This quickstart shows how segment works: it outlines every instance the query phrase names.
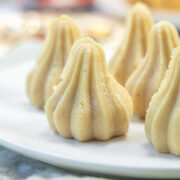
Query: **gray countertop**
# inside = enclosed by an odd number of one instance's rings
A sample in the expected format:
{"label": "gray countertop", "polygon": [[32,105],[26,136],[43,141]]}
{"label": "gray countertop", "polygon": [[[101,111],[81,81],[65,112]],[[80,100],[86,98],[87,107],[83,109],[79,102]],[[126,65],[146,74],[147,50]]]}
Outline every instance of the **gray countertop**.
{"label": "gray countertop", "polygon": [[0,147],[0,180],[19,180],[23,179],[32,180],[47,180],[45,179],[54,180],[60,180],[58,179],[66,180],[83,179],[87,180],[91,179],[96,180],[100,180],[103,178],[93,177],[92,177],[78,173],[79,172],[74,172],[57,168],[41,162],[34,160],[31,159],[9,150],[1,146]]}

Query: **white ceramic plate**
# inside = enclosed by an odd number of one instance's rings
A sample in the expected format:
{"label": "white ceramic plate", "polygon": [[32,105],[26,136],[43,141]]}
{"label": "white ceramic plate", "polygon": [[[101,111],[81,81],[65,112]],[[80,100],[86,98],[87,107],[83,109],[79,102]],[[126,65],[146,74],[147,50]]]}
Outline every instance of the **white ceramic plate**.
{"label": "white ceramic plate", "polygon": [[[6,68],[0,72],[0,144],[3,146],[32,158],[54,165],[70,169],[78,170],[90,173],[95,173],[109,175],[150,178],[180,178],[180,159],[174,156],[165,154],[160,154],[156,152],[146,139],[144,131],[144,126],[143,122],[134,117],[131,123],[128,135],[125,137],[115,138],[107,142],[100,142],[96,141],[85,143],[81,143],[71,139],[65,139],[55,134],[49,129],[44,112],[38,110],[31,105],[26,96],[25,91],[25,78],[27,73],[32,66],[32,62],[22,62],[19,64]],[[26,57],[25,53],[23,56]]]}

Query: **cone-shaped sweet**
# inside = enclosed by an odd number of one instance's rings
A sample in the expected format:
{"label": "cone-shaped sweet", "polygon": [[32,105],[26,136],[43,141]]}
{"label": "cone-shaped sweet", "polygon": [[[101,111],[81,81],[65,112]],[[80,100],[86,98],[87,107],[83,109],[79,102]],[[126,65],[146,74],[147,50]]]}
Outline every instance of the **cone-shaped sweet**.
{"label": "cone-shaped sweet", "polygon": [[75,40],[79,39],[81,36],[81,32],[76,24],[68,17],[64,15],[63,15],[59,17],[53,20],[53,21],[50,25],[48,30],[47,37],[44,47],[40,55],[37,60],[36,64],[33,68],[29,74],[27,78],[26,89],[27,87],[27,93],[30,99],[35,106],[42,109],[47,99],[52,93],[53,91],[52,86],[57,84],[59,81],[61,72],[67,60],[68,55],[73,44]]}
{"label": "cone-shaped sweet", "polygon": [[176,155],[180,155],[180,46],[173,51],[172,61],[170,61],[169,68],[166,73],[165,77],[160,86],[159,90],[154,95],[151,100],[149,108],[148,108],[145,120],[145,128],[147,137],[156,149],[158,151],[162,153],[167,153],[169,152]]}
{"label": "cone-shaped sweet", "polygon": [[109,64],[109,69],[112,74],[120,84],[124,85],[127,80],[127,79],[132,73],[139,65],[142,59],[145,55],[147,48],[148,36],[153,23],[151,17],[148,7],[142,3],[137,3],[132,9],[129,14],[127,21],[126,32],[123,40],[119,47],[115,53]]}
{"label": "cone-shaped sweet", "polygon": [[172,50],[179,45],[180,45],[178,34],[174,26],[166,22],[162,21],[153,26],[150,35],[147,53],[139,67],[134,71],[127,81],[126,85],[125,86],[132,98],[134,103],[134,110],[135,114],[142,118],[144,118],[152,96],[158,89],[168,67]]}
{"label": "cone-shaped sweet", "polygon": [[93,139],[102,140],[106,140],[114,136],[118,136],[126,134],[133,110],[133,105],[132,100],[127,91],[111,76],[106,67],[104,53],[101,47],[90,38],[85,38],[75,42],[72,48],[66,65],[62,73],[61,78],[62,79],[55,89],[54,93],[49,98],[45,106],[46,113],[50,127],[61,135],[68,138],[72,137],[80,141],[85,141]]}

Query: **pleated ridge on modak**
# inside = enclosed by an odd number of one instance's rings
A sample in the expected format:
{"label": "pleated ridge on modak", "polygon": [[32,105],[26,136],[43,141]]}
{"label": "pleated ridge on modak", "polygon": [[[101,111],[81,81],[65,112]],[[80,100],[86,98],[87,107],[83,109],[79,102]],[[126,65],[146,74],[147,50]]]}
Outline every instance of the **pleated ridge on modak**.
{"label": "pleated ridge on modak", "polygon": [[112,74],[115,78],[120,84],[124,85],[128,78],[132,73],[139,65],[140,64],[142,59],[145,55],[147,49],[148,37],[151,28],[153,23],[152,20],[151,15],[148,8],[145,4],[141,3],[137,3],[131,10],[128,16],[124,38],[111,60],[109,64],[109,69]]}
{"label": "pleated ridge on modak", "polygon": [[163,21],[153,25],[153,26],[151,31],[149,35],[149,39],[148,48],[147,52],[142,62],[138,68],[134,71],[127,81],[125,85],[126,90],[127,89],[131,96],[133,100],[134,104],[134,110],[135,114],[142,118],[145,118],[146,111],[153,95],[158,89],[164,77],[166,71],[168,67],[172,50],[176,47],[180,45],[180,42],[178,34],[175,27],[171,24],[167,22]]}
{"label": "pleated ridge on modak", "polygon": [[58,83],[60,79],[60,75],[64,66],[65,65],[71,48],[74,41],[82,37],[81,32],[76,24],[67,16],[63,15],[59,17],[54,19],[50,25],[48,30],[47,35],[46,41],[43,49],[40,55],[37,60],[36,64],[28,75],[26,85],[27,93],[31,101],[35,106],[39,108],[43,108],[46,101],[48,97],[52,94],[53,90],[52,87]]}
{"label": "pleated ridge on modak", "polygon": [[172,59],[170,63],[164,79],[161,84],[159,89],[152,98],[149,108],[148,108],[145,120],[145,128],[146,134],[150,142],[152,143],[156,150],[162,153],[167,153],[169,152],[176,155],[180,156],[180,46],[173,51]]}
{"label": "pleated ridge on modak", "polygon": [[72,48],[66,65],[61,75],[61,80],[48,100],[45,106],[46,115],[51,129],[64,137],[70,138],[72,137],[80,141],[86,141],[94,139],[101,140],[107,140],[114,136],[125,135],[128,129],[129,122],[133,112],[133,104],[131,98],[126,90],[111,76],[106,67],[104,53],[101,47],[90,38],[84,38],[75,42]]}

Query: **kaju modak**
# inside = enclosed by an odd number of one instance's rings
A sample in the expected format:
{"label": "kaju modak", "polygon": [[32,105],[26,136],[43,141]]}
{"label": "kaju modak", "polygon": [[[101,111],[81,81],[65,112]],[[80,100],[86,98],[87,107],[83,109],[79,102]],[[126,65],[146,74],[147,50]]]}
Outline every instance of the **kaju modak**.
{"label": "kaju modak", "polygon": [[142,3],[137,3],[132,9],[129,14],[127,20],[126,29],[123,41],[122,42],[115,53],[111,60],[109,64],[109,69],[112,74],[115,78],[120,84],[124,85],[128,78],[132,73],[139,65],[141,63],[142,59],[145,55],[147,49],[148,37],[151,28],[153,23],[152,20],[151,15],[147,6]]}
{"label": "kaju modak", "polygon": [[58,83],[60,79],[60,75],[64,66],[65,65],[71,48],[74,41],[82,37],[81,32],[77,25],[73,22],[73,20],[68,17],[64,15],[54,19],[50,25],[48,31],[46,41],[43,49],[40,55],[37,60],[36,64],[28,75],[26,85],[27,93],[31,101],[35,106],[39,108],[43,108],[46,101],[48,97],[52,94],[53,90],[52,87]]}
{"label": "kaju modak", "polygon": [[61,81],[56,87],[52,95],[49,97],[45,106],[45,110],[50,127],[53,131],[58,132],[61,136],[69,138],[74,138],[80,141],[86,141],[94,139],[99,140],[107,140],[114,136],[118,136],[125,135],[128,129],[129,122],[133,112],[133,103],[126,89],[119,84],[110,74],[106,68],[104,52],[100,46],[90,38],[85,38],[75,42],[72,48],[66,65],[61,75]]}
{"label": "kaju modak", "polygon": [[172,59],[170,62],[169,67],[157,93],[153,96],[146,115],[145,122],[145,128],[146,134],[150,142],[152,143],[156,150],[162,153],[171,153],[180,156],[180,46],[173,51]]}
{"label": "kaju modak", "polygon": [[178,34],[175,27],[171,24],[167,22],[163,21],[154,25],[151,30],[149,40],[147,53],[139,67],[134,71],[127,81],[125,87],[127,89],[131,96],[133,100],[134,104],[134,110],[135,114],[139,116],[140,118],[144,118],[152,96],[158,89],[168,67],[172,50],[176,47],[180,45],[180,42]]}

